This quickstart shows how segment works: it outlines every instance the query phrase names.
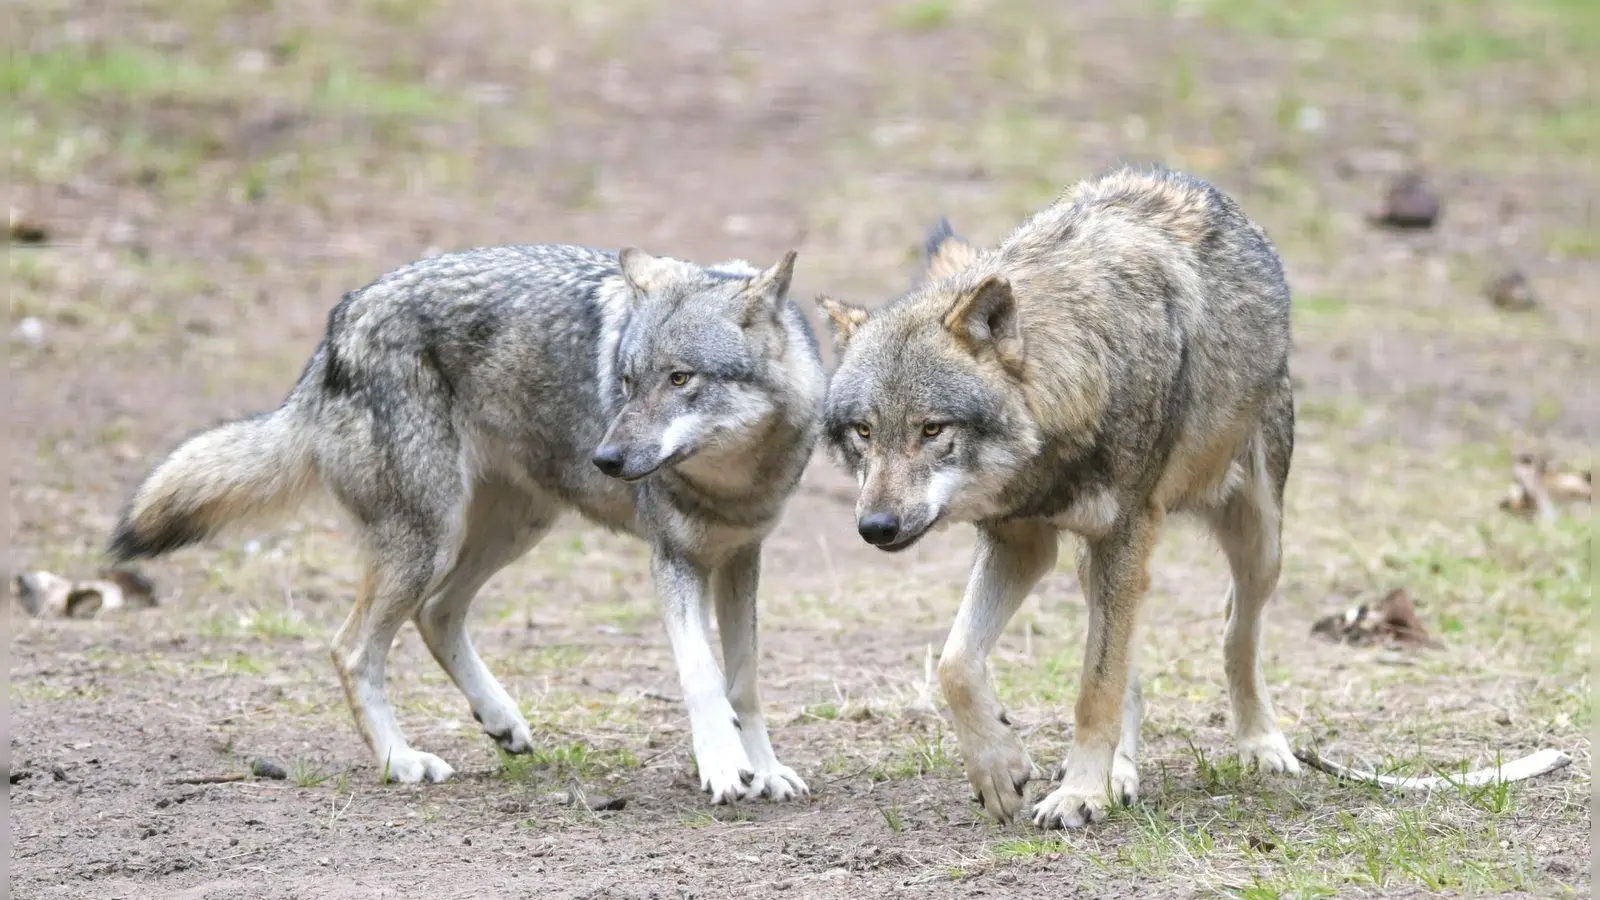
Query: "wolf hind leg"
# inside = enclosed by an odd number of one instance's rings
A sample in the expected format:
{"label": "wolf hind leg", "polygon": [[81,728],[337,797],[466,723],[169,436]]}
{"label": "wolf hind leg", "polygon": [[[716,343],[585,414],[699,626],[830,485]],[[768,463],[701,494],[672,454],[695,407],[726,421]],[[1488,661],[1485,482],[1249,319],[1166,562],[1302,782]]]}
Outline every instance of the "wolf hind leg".
{"label": "wolf hind leg", "polygon": [[559,512],[553,502],[499,481],[477,484],[467,511],[465,537],[453,568],[413,617],[428,650],[468,700],[474,717],[504,751],[519,754],[533,751],[531,731],[519,707],[478,654],[464,625],[471,606],[484,584],[502,568],[527,553],[548,532]]}
{"label": "wolf hind leg", "polygon": [[331,641],[331,655],[358,727],[386,780],[411,783],[446,781],[455,771],[439,757],[411,749],[397,722],[385,688],[387,654],[400,627],[414,617],[454,567],[464,533],[469,487],[463,477],[460,445],[449,415],[447,392],[434,383],[435,375],[425,367],[395,375],[393,382],[407,385],[395,410],[378,426],[373,426],[361,410],[334,405],[326,413],[326,440],[316,448],[317,466],[324,483],[363,527],[361,532],[368,561],[356,604]]}
{"label": "wolf hind leg", "polygon": [[1276,587],[1281,569],[1281,498],[1284,473],[1269,472],[1275,459],[1287,460],[1286,455],[1267,452],[1259,438],[1251,444],[1246,480],[1224,503],[1207,515],[1208,523],[1228,559],[1232,581],[1227,599],[1227,621],[1223,640],[1225,669],[1241,763],[1264,771],[1289,774],[1297,774],[1300,768],[1279,726],[1268,693],[1260,661],[1263,612]]}
{"label": "wolf hind leg", "polygon": [[385,690],[387,653],[400,627],[417,613],[436,581],[437,541],[422,531],[391,525],[377,529],[369,563],[353,609],[332,640],[331,655],[357,726],[387,780],[407,783],[444,781],[454,775],[454,769],[437,756],[411,749],[398,724]]}

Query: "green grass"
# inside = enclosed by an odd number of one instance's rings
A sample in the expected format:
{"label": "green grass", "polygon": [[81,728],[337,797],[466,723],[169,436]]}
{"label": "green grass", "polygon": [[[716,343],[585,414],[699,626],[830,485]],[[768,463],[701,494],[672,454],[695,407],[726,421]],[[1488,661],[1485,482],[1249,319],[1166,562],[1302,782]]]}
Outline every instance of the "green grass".
{"label": "green grass", "polygon": [[243,96],[299,103],[314,109],[385,116],[448,116],[459,110],[459,104],[431,90],[409,82],[384,80],[352,68],[332,66],[313,73],[291,69],[252,77],[220,62],[210,64],[130,46],[114,46],[98,52],[73,47],[28,54],[10,54],[0,61],[0,86],[13,101],[44,108],[77,108],[92,100],[116,99],[143,100],[162,98],[201,101],[234,101]]}
{"label": "green grass", "polygon": [[307,760],[295,760],[289,774],[296,785],[306,788],[319,786],[333,778],[333,773],[328,772],[323,766]]}
{"label": "green grass", "polygon": [[871,769],[868,774],[875,781],[912,779],[934,774],[946,773],[959,769],[959,760],[956,754],[953,738],[947,738],[940,726],[930,734],[917,735],[893,748],[887,760]]}
{"label": "green grass", "polygon": [[1542,245],[1547,253],[1558,258],[1591,260],[1600,259],[1600,228],[1566,228],[1547,231],[1542,236]]}
{"label": "green grass", "polygon": [[1210,22],[1255,36],[1300,40],[1333,40],[1344,46],[1366,46],[1366,52],[1375,56],[1407,47],[1431,66],[1470,68],[1515,61],[1536,60],[1553,52],[1585,55],[1600,48],[1600,13],[1587,0],[1530,0],[1510,6],[1485,0],[1347,0],[1310,0],[1289,5],[1269,0],[1210,0],[1201,6]]}
{"label": "green grass", "polygon": [[547,780],[563,780],[570,777],[590,780],[621,769],[636,768],[640,763],[638,757],[630,750],[623,748],[597,749],[580,739],[568,742],[538,747],[528,754],[500,753],[500,775],[507,780],[522,783]]}
{"label": "green grass", "polygon": [[935,30],[950,24],[955,14],[948,0],[915,0],[893,8],[892,17],[894,24],[903,29],[914,32],[919,32]]}
{"label": "green grass", "polygon": [[898,834],[904,832],[906,825],[902,811],[897,806],[885,806],[878,809],[887,827],[894,833]]}

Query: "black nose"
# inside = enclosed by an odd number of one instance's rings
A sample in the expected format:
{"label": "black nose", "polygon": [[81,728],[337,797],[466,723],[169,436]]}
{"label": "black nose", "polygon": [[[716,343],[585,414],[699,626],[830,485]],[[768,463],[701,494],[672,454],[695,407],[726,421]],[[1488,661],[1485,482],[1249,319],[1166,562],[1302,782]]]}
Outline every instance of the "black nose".
{"label": "black nose", "polygon": [[893,542],[898,536],[901,524],[898,516],[891,513],[873,513],[858,521],[858,532],[867,542],[876,546],[882,546]]}
{"label": "black nose", "polygon": [[610,445],[600,447],[593,453],[592,462],[605,475],[615,477],[622,473],[624,462],[624,455],[621,448]]}

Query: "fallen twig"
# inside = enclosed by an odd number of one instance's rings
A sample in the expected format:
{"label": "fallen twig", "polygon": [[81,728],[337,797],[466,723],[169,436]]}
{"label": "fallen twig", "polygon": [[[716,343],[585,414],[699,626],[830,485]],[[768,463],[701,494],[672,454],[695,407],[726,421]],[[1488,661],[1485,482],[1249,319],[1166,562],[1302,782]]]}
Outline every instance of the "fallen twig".
{"label": "fallen twig", "polygon": [[224,775],[208,775],[181,777],[170,780],[167,784],[182,785],[217,784],[243,781],[251,777],[246,774],[228,774]]}
{"label": "fallen twig", "polygon": [[1525,780],[1555,771],[1571,763],[1571,757],[1557,749],[1546,749],[1503,765],[1481,769],[1461,774],[1423,777],[1404,777],[1386,776],[1347,767],[1321,758],[1314,750],[1300,749],[1294,753],[1300,761],[1313,768],[1336,777],[1405,791],[1418,790],[1430,790],[1440,787],[1477,787],[1497,783],[1507,783]]}

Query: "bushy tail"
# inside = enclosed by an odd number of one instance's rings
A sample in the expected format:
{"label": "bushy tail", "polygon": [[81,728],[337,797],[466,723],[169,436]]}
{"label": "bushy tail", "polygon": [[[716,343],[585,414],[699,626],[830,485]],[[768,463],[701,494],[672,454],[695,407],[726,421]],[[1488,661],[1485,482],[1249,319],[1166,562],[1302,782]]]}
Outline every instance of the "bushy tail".
{"label": "bushy tail", "polygon": [[924,276],[927,281],[934,281],[948,277],[962,271],[976,261],[981,251],[969,241],[957,235],[948,220],[941,217],[926,239],[924,247]]}
{"label": "bushy tail", "polygon": [[317,481],[307,437],[292,403],[270,414],[234,421],[195,436],[178,447],[145,478],[130,500],[109,543],[109,553],[118,562],[156,556],[209,538],[228,526],[286,515],[300,506]]}

